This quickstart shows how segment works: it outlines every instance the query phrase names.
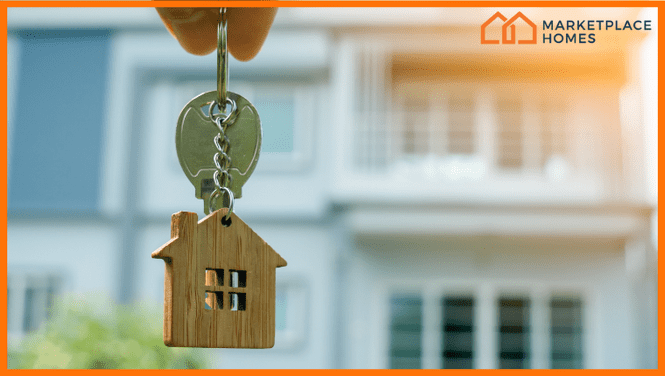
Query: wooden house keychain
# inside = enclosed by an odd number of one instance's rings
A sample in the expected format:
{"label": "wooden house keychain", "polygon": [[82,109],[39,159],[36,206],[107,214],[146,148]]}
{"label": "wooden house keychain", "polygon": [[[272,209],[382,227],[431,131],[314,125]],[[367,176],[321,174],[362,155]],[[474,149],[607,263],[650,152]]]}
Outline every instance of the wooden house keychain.
{"label": "wooden house keychain", "polygon": [[286,266],[286,261],[233,212],[234,198],[241,198],[241,189],[255,168],[261,147],[262,131],[259,116],[253,105],[240,95],[227,91],[228,67],[226,9],[221,7],[218,28],[217,70],[217,90],[204,93],[192,99],[180,113],[176,130],[176,148],[181,167],[195,188],[197,198],[203,199],[206,217],[199,221],[196,213],[182,211],[172,215],[171,240],[152,253],[153,258],[163,259],[166,265],[164,295],[164,342],[167,346],[186,347],[267,348],[274,347],[275,327],[275,268]]}

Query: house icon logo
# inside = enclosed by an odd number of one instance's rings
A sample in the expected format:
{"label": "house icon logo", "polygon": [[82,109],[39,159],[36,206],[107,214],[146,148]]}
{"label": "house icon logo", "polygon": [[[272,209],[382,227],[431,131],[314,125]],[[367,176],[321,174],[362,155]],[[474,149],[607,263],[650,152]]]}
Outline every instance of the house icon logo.
{"label": "house icon logo", "polygon": [[[485,22],[481,26],[481,44],[516,44],[516,29],[515,24],[518,19],[520,19],[530,27],[532,31],[532,39],[523,39],[517,40],[517,44],[537,44],[537,26],[522,13],[518,11],[512,18],[508,19],[499,12],[497,12]],[[494,22],[497,18],[504,22],[501,32],[501,40],[486,39],[486,30],[488,26]]]}

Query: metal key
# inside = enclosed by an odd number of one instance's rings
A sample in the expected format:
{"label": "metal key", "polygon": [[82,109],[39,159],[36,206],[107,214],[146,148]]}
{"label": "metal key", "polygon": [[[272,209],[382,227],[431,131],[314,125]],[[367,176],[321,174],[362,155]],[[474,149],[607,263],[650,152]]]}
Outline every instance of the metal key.
{"label": "metal key", "polygon": [[[209,105],[216,100],[218,95],[218,91],[209,91],[194,98],[184,107],[179,116],[176,131],[176,148],[179,161],[184,172],[195,188],[196,197],[204,200],[204,211],[208,215],[210,206],[210,196],[215,188],[213,177],[216,169],[213,158],[217,150],[213,140],[219,132],[217,125],[209,116]],[[229,171],[232,179],[229,187],[236,199],[242,196],[242,187],[254,170],[257,164],[261,147],[262,135],[261,123],[256,109],[248,100],[237,94],[226,91],[227,97],[236,103],[237,109],[228,126],[225,133],[229,140],[228,154],[231,159],[231,165]],[[216,200],[215,205],[215,211],[223,206],[222,200]]]}

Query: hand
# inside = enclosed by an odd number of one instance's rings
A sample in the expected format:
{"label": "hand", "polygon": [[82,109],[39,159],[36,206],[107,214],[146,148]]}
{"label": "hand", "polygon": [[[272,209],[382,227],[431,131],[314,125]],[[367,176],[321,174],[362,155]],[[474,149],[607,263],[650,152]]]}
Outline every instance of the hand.
{"label": "hand", "polygon": [[[217,49],[217,29],[219,8],[155,8],[168,30],[178,41],[187,52],[197,55],[206,55]],[[248,61],[258,54],[267,36],[276,14],[278,8],[227,8],[228,51],[239,61]]]}

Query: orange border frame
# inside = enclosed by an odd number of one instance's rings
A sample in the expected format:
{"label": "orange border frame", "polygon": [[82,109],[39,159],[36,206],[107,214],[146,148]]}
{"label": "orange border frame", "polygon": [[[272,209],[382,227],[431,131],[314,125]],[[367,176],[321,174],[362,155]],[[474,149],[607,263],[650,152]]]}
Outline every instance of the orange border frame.
{"label": "orange border frame", "polygon": [[664,1],[647,1],[643,0],[627,1],[591,1],[587,0],[575,1],[568,0],[558,1],[503,1],[499,0],[491,1],[484,0],[470,1],[416,0],[288,0],[281,1],[273,0],[262,1],[230,0],[211,1],[207,0],[179,1],[161,0],[150,1],[146,0],[141,1],[131,0],[99,0],[95,1],[83,0],[53,0],[49,1],[37,0],[6,0],[0,2],[0,7],[4,8],[11,7],[168,7],[218,7],[222,5],[230,7],[401,7],[487,7],[491,8],[506,7],[554,7],[558,8],[565,7],[577,8],[582,7],[592,7],[596,8],[611,7],[628,7],[632,8],[645,7],[659,8],[663,5]]}
{"label": "orange border frame", "polygon": [[[2,175],[2,183],[0,187],[2,194],[2,200],[0,200],[0,209],[5,215],[0,216],[0,239],[2,246],[4,256],[0,262],[3,265],[1,271],[2,275],[0,283],[4,292],[0,294],[0,306],[3,307],[0,311],[0,316],[4,330],[5,339],[7,335],[7,257],[7,182],[7,110],[7,49],[7,8],[0,8],[0,50],[0,70],[4,72],[0,78],[0,86],[3,90],[0,94],[0,118],[3,119],[4,130],[0,133],[0,160],[0,172]],[[7,369],[7,355],[0,359],[0,365],[3,369]],[[2,340],[1,348],[3,354],[7,354],[7,342]]]}
{"label": "orange border frame", "polygon": [[[0,241],[4,256],[1,260],[0,303],[0,319],[6,338],[7,324],[7,297],[6,293],[7,271],[7,115],[7,7],[14,7],[204,7],[218,7],[222,4],[231,7],[488,7],[493,8],[510,7],[657,7],[659,14],[665,5],[664,1],[465,1],[394,1],[375,0],[339,1],[335,0],[325,1],[272,1],[90,1],[0,1],[0,68],[5,74],[0,75],[0,118],[3,119],[4,131],[0,133],[0,172],[2,176],[0,210],[6,214],[0,217]],[[315,370],[317,374],[329,375],[342,373],[347,374],[433,374],[443,372],[456,374],[474,372],[492,372],[507,373],[515,370]],[[153,375],[165,372],[171,374],[175,372],[218,372],[214,370],[181,371],[172,370],[53,370],[49,372],[62,374],[72,372],[78,373],[119,372],[141,375],[145,373]],[[243,374],[252,375],[261,375],[267,372],[274,375],[309,375],[313,370],[242,370]],[[0,359],[0,369],[12,374],[19,373],[33,374],[45,371],[37,370],[7,370],[7,341],[0,341],[0,350],[5,356]],[[563,371],[541,370],[520,371],[543,374],[554,372],[576,373],[581,372],[599,374],[626,372],[619,370],[571,370]],[[662,344],[664,326],[658,325],[658,366],[665,360]],[[662,47],[665,32],[658,28],[658,59],[662,62],[664,55]],[[663,303],[662,297],[663,279],[659,273],[658,280],[658,311],[662,313]],[[658,150],[658,183],[661,187],[662,153]],[[659,74],[658,91],[663,92],[663,81],[660,77],[661,70],[659,65],[658,70]],[[632,371],[647,374],[656,373],[657,369]],[[661,257],[658,262],[658,270],[661,270],[665,262]],[[658,112],[663,112],[662,102],[659,97]],[[658,144],[665,137],[660,133],[658,137]],[[659,224],[657,234],[662,238]],[[660,187],[657,198],[660,199]],[[659,118],[658,127],[662,123]]]}

